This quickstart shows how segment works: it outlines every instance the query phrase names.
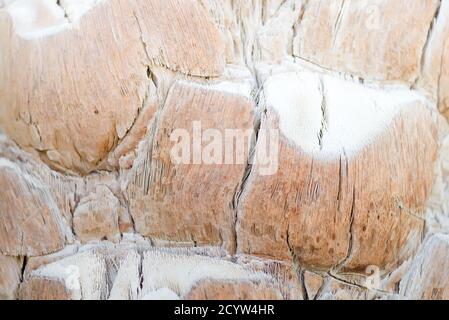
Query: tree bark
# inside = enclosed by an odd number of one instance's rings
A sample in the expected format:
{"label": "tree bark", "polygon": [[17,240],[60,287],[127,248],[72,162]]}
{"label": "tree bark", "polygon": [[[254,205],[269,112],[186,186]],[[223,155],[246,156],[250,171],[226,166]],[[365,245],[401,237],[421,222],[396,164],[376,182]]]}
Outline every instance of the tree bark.
{"label": "tree bark", "polygon": [[4,0],[0,2],[0,228],[0,299],[447,299],[449,295],[449,0],[222,0]]}

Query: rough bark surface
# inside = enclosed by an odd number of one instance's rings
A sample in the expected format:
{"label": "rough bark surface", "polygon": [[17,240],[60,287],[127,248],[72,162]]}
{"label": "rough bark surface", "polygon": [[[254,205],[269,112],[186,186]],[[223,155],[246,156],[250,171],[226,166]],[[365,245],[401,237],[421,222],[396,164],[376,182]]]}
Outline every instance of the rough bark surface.
{"label": "rough bark surface", "polygon": [[449,0],[135,0],[0,0],[0,299],[368,299],[449,299]]}

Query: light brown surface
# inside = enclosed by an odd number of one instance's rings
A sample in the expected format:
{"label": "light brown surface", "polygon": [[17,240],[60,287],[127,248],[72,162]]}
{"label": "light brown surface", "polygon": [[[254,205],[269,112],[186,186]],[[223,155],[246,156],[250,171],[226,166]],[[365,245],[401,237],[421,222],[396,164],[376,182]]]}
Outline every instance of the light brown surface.
{"label": "light brown surface", "polygon": [[186,300],[282,300],[282,296],[280,292],[271,286],[263,283],[240,282],[209,280],[198,282],[185,297]]}
{"label": "light brown surface", "polygon": [[[195,121],[201,122],[202,131],[210,128],[217,129],[225,137],[225,129],[238,129],[247,130],[253,128],[253,102],[244,96],[220,91],[211,87],[184,82],[178,82],[171,89],[156,127],[154,137],[147,137],[145,144],[139,155],[132,172],[131,184],[127,188],[131,212],[138,232],[151,238],[180,241],[192,241],[199,245],[224,245],[228,247],[234,247],[234,228],[235,214],[232,209],[233,197],[242,179],[248,154],[243,154],[243,162],[236,164],[225,164],[223,151],[223,164],[205,164],[201,161],[196,163],[192,149],[190,155],[190,164],[179,164],[171,162],[171,151],[175,143],[169,139],[174,129],[185,129],[193,140],[193,125]],[[202,147],[208,145],[209,141],[202,141]]]}
{"label": "light brown surface", "polygon": [[151,64],[161,64],[174,70],[198,76],[219,76],[224,68],[224,59],[219,55],[223,47],[218,29],[195,1],[189,0],[189,5],[180,0],[162,1],[137,1],[132,4],[122,0],[112,0],[99,4],[79,20],[79,26],[48,37],[27,40],[14,33],[11,19],[6,12],[0,12],[0,38],[2,50],[0,65],[3,71],[0,77],[0,103],[8,108],[0,108],[0,125],[21,147],[38,150],[42,159],[56,168],[85,174],[94,170],[98,165],[127,133],[133,125],[143,104],[149,82],[146,71]]}
{"label": "light brown surface", "polygon": [[[433,180],[433,164],[436,150],[435,131],[432,127],[433,120],[424,106],[417,104],[397,116],[389,127],[374,143],[369,145],[354,157],[348,159],[343,153],[338,160],[322,160],[304,152],[281,136],[279,170],[275,176],[260,176],[256,164],[247,182],[239,208],[238,241],[238,251],[262,256],[289,259],[292,253],[298,258],[300,264],[316,268],[344,267],[350,270],[363,270],[369,265],[385,266],[396,263],[411,253],[405,247],[415,248],[422,232],[423,222],[421,217]],[[267,112],[267,119],[261,128],[279,128],[276,112],[269,108]]]}
{"label": "light brown surface", "polygon": [[105,239],[117,242],[120,238],[119,223],[118,225],[119,214],[120,210],[125,210],[120,206],[120,202],[106,186],[99,185],[96,189],[96,192],[91,194],[86,197],[81,199],[74,212],[74,219],[73,223],[75,232],[77,237],[80,241],[86,241],[100,239]]}
{"label": "light brown surface", "polygon": [[0,195],[0,252],[10,255],[27,255],[31,256],[40,255],[56,251],[63,248],[66,243],[71,240],[72,236],[68,222],[65,218],[51,189],[41,180],[21,170],[18,165],[3,158],[0,164],[0,187],[3,191]]}
{"label": "light brown surface", "polygon": [[[2,17],[1,22],[2,59],[0,63],[4,71],[0,80],[1,90],[7,94],[1,95],[1,104],[9,107],[0,109],[0,122],[4,130],[23,147],[42,151],[40,155],[42,159],[56,167],[83,173],[91,172],[101,159],[105,157],[108,153],[132,125],[144,96],[147,79],[145,66],[148,62],[140,38],[137,22],[131,19],[133,10],[123,2],[114,0],[103,5],[81,19],[80,27],[38,40],[26,40],[13,33],[12,26],[8,18]],[[17,72],[16,65],[21,65],[23,72]]]}
{"label": "light brown surface", "polygon": [[355,75],[368,80],[413,82],[419,76],[420,70],[421,57],[426,43],[429,29],[439,4],[439,0],[336,0],[327,0],[323,1],[309,1],[307,5],[302,19],[297,28],[297,35],[294,39],[294,55],[328,69]]}
{"label": "light brown surface", "polygon": [[23,300],[77,300],[67,288],[62,280],[49,279],[41,278],[33,278],[33,279],[26,281],[21,285],[20,292],[20,299]]}
{"label": "light brown surface", "polygon": [[[92,8],[77,18],[77,0],[0,0],[0,299],[362,299],[448,299],[449,166],[449,0],[123,0],[87,1]],[[223,135],[227,129],[256,130],[250,145],[260,152],[267,128],[280,129],[279,170],[267,176],[264,164],[252,163],[254,153],[233,164],[177,163],[169,156],[175,143],[169,136],[177,129],[185,129],[191,138],[194,121],[200,121],[203,129],[216,129]]]}

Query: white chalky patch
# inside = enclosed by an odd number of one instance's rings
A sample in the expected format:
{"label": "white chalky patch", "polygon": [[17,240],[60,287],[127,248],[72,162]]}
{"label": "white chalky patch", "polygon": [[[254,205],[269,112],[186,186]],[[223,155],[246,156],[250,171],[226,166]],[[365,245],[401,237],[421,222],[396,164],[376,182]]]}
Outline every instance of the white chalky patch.
{"label": "white chalky patch", "polygon": [[222,82],[215,83],[210,85],[211,89],[219,91],[237,95],[249,98],[251,97],[252,87],[251,83],[248,81],[235,82],[227,81],[220,81]]}
{"label": "white chalky patch", "polygon": [[225,93],[233,95],[240,96],[247,98],[251,98],[251,94],[253,86],[249,80],[230,81],[224,80],[226,81],[221,81],[209,83],[200,83],[191,81],[181,80],[180,79],[179,83],[189,87],[196,88],[196,89],[214,91],[221,93]]}
{"label": "white chalky patch", "polygon": [[57,0],[18,0],[14,1],[8,1],[4,3],[6,11],[12,19],[15,33],[21,37],[28,40],[54,35],[73,26],[80,18],[96,5],[105,0],[62,0],[58,6]]}
{"label": "white chalky patch", "polygon": [[109,295],[109,300],[136,300],[138,296],[138,289],[140,284],[139,269],[140,261],[140,257],[138,253],[134,250],[130,250],[129,254],[125,258],[121,263]]}
{"label": "white chalky patch", "polygon": [[76,21],[78,20],[96,5],[105,0],[61,0],[60,3],[61,5],[64,9],[70,21]]}
{"label": "white chalky patch", "polygon": [[102,298],[106,290],[105,285],[106,281],[105,277],[106,273],[106,268],[104,259],[92,252],[86,252],[77,254],[42,267],[32,272],[31,276],[49,279],[55,279],[64,283],[67,289],[71,291],[74,296],[78,298],[81,297],[87,300],[98,300]]}
{"label": "white chalky patch", "polygon": [[171,290],[167,288],[160,288],[160,289],[153,291],[149,292],[144,296],[143,296],[141,300],[179,300],[180,298],[176,293]]}
{"label": "white chalky patch", "polygon": [[264,89],[264,97],[267,106],[273,108],[279,116],[281,133],[288,139],[306,153],[313,153],[317,156],[329,158],[339,157],[343,152],[349,155],[354,154],[375,140],[378,135],[385,131],[401,110],[417,101],[425,104],[425,98],[417,92],[399,88],[391,89],[374,89],[350,81],[346,81],[329,76],[320,76],[316,74],[305,72],[298,73],[284,73],[273,76],[266,81]]}
{"label": "white chalky patch", "polygon": [[314,152],[319,150],[318,139],[318,135],[321,125],[321,110],[322,96],[320,92],[320,80],[318,75],[307,73],[286,73],[274,76],[268,79],[265,84],[263,93],[266,105],[272,108],[278,113],[280,122],[280,129],[285,136],[301,147],[305,151]]}
{"label": "white chalky patch", "polygon": [[145,252],[142,268],[144,281],[141,297],[154,296],[157,291],[164,288],[172,291],[181,298],[185,296],[197,282],[205,279],[222,280],[244,280],[248,281],[267,280],[271,278],[265,274],[251,271],[239,265],[230,262],[198,255],[174,254],[169,252],[155,251],[152,250]]}

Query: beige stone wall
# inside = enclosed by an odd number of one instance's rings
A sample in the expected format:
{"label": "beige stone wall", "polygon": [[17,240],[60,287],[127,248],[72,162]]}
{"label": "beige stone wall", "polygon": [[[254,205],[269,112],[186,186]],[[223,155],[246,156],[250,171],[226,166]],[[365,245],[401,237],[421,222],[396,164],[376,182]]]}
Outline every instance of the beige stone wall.
{"label": "beige stone wall", "polygon": [[[449,0],[135,0],[8,0],[0,4],[0,299],[449,299],[449,27]],[[174,161],[174,148],[182,137],[172,138],[181,130],[192,138],[207,131],[211,136],[189,143],[188,162]],[[225,138],[228,133],[246,133],[241,153],[209,153],[214,135],[224,139],[224,146],[237,146],[238,137]],[[275,150],[271,168],[257,157]]]}

